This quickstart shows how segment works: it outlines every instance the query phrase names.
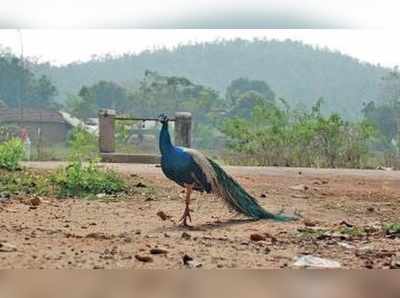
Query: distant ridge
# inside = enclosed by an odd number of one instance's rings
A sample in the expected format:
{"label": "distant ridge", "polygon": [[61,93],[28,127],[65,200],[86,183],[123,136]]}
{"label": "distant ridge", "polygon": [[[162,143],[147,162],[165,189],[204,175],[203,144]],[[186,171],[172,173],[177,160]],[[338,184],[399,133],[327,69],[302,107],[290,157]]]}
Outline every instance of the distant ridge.
{"label": "distant ridge", "polygon": [[378,100],[379,88],[381,79],[389,70],[380,66],[361,62],[357,59],[331,50],[318,48],[295,41],[259,40],[249,41],[239,39],[229,41],[225,40],[212,42],[182,45],[171,50],[161,49],[146,51],[136,55],[128,54],[117,57],[98,58],[84,63],[75,63],[60,67],[43,64],[36,66],[36,71],[48,75],[58,87],[60,95],[59,100],[64,100],[66,92],[76,94],[83,84],[92,84],[100,80],[109,80],[129,85],[137,83],[143,76],[146,69],[157,71],[162,74],[184,76],[197,83],[209,86],[219,91],[224,95],[225,89],[229,82],[240,77],[247,77],[251,79],[265,80],[271,87],[277,95],[286,99],[292,104],[300,103],[309,106],[320,97],[324,97],[328,110],[339,112],[350,118],[357,117],[360,112],[363,102],[370,100]]}

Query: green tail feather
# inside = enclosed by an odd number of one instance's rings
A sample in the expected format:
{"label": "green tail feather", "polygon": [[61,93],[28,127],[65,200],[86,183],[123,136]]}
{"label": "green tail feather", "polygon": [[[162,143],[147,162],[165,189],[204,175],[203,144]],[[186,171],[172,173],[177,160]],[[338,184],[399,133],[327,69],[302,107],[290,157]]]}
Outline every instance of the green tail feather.
{"label": "green tail feather", "polygon": [[274,214],[266,210],[260,206],[256,199],[244,190],[243,187],[225,172],[218,164],[213,161],[208,159],[216,173],[218,185],[222,188],[222,194],[221,194],[223,198],[228,204],[231,207],[236,211],[249,217],[256,219],[270,219],[278,221],[288,221],[295,220],[298,218],[280,214]]}

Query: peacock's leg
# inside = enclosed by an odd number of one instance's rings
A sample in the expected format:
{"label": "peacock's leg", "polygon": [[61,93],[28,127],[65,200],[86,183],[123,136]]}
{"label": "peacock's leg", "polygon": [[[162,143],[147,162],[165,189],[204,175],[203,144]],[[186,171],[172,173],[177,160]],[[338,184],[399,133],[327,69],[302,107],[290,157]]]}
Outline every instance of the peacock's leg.
{"label": "peacock's leg", "polygon": [[188,218],[191,223],[190,207],[189,209],[190,202],[190,198],[193,186],[189,184],[185,184],[186,193],[185,204],[186,205],[185,208],[183,215],[180,220],[181,221],[182,221],[184,226],[190,226],[187,222],[187,220]]}

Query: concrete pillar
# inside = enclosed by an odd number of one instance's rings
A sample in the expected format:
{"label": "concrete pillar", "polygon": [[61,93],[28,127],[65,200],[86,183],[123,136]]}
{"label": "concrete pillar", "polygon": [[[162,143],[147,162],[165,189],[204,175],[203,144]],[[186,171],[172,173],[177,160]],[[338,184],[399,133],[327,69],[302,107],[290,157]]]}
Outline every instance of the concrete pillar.
{"label": "concrete pillar", "polygon": [[175,145],[177,146],[181,146],[190,148],[191,147],[192,137],[192,114],[188,112],[179,112],[175,113]]}
{"label": "concrete pillar", "polygon": [[104,109],[99,111],[98,118],[99,116],[99,147],[100,153],[115,153],[115,141],[114,122],[114,118],[116,114],[115,110]]}

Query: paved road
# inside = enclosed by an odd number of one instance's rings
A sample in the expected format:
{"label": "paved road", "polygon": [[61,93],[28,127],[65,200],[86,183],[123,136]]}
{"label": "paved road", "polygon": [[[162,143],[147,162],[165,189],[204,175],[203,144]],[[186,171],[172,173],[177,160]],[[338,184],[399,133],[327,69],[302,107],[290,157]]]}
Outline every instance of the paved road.
{"label": "paved road", "polygon": [[[361,177],[376,179],[391,180],[400,180],[400,171],[369,170],[351,169],[327,169],[305,168],[270,167],[259,167],[227,166],[223,168],[229,173],[236,176],[276,176],[295,177],[299,175],[299,173],[304,176],[338,176]],[[137,174],[147,176],[162,175],[160,168],[153,164],[118,164],[104,163],[103,165],[110,167],[117,171],[128,174]],[[25,162],[24,165],[31,168],[42,169],[54,169],[62,166],[66,164],[65,162]]]}

